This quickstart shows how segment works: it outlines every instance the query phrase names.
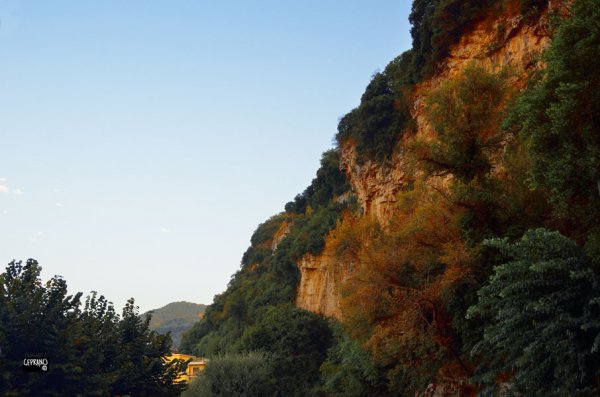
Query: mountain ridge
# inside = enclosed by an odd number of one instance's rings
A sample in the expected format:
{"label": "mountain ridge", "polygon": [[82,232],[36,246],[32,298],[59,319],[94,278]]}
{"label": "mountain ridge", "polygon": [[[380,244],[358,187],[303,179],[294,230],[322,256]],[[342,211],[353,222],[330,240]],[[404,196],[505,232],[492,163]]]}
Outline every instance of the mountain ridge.
{"label": "mountain ridge", "polygon": [[170,332],[174,347],[178,349],[181,339],[181,335],[201,319],[205,310],[208,305],[194,303],[185,301],[170,302],[161,308],[150,310],[144,313],[143,316],[152,315],[150,322],[150,329],[160,334],[165,334]]}

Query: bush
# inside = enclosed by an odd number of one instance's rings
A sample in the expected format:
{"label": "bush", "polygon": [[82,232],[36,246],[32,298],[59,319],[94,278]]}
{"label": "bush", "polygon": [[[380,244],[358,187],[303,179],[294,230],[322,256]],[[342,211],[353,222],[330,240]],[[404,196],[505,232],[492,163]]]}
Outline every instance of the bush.
{"label": "bush", "polygon": [[411,32],[413,43],[414,59],[413,57],[415,75],[413,79],[418,81],[429,76],[436,71],[436,64],[448,55],[451,46],[457,42],[465,31],[484,16],[486,11],[494,1],[487,0],[414,0],[409,19],[412,25]]}
{"label": "bush", "polygon": [[247,329],[242,339],[242,346],[244,350],[261,350],[269,353],[273,364],[272,378],[276,389],[281,395],[290,396],[305,396],[316,386],[319,379],[319,367],[325,358],[326,352],[331,344],[331,332],[325,319],[313,313],[300,309],[288,304],[269,308],[263,317],[252,327]]}
{"label": "bush", "polygon": [[255,231],[250,239],[251,243],[250,247],[246,251],[243,255],[241,262],[242,267],[254,264],[262,264],[272,253],[271,245],[276,233],[284,222],[288,222],[289,220],[287,215],[283,213],[272,216],[266,221],[260,224]]}
{"label": "bush", "polygon": [[287,238],[290,244],[289,253],[289,258],[294,262],[298,260],[306,253],[317,255],[323,250],[325,243],[324,239],[328,232],[334,228],[341,217],[342,210],[345,206],[342,204],[330,204],[329,206],[320,208],[304,217],[297,220],[293,229]]}
{"label": "bush", "polygon": [[322,387],[325,393],[329,396],[359,397],[368,396],[379,396],[384,395],[385,386],[379,376],[377,369],[372,362],[368,353],[359,344],[343,331],[342,326],[338,323],[333,323],[332,327],[334,339],[334,344],[328,351],[326,360],[321,366],[320,370],[323,383]]}
{"label": "bush", "polygon": [[273,395],[273,386],[271,380],[271,373],[272,369],[269,356],[261,352],[248,352],[250,353],[226,354],[212,357],[204,370],[198,377],[191,382],[187,390],[183,393],[181,397],[261,397]]}

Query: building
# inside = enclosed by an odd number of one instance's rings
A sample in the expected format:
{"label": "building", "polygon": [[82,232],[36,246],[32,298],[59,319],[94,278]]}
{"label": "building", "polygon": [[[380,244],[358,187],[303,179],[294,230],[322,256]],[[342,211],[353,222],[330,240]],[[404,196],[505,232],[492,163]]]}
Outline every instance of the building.
{"label": "building", "polygon": [[205,367],[209,359],[201,358],[190,355],[174,353],[164,358],[169,362],[176,360],[187,362],[187,368],[185,373],[181,373],[179,377],[177,378],[176,382],[188,382],[192,379],[196,377]]}

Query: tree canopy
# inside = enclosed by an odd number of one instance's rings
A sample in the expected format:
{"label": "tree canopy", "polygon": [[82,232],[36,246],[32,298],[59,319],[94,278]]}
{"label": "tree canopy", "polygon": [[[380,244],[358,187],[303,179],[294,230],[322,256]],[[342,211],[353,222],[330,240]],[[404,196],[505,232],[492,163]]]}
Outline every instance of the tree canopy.
{"label": "tree canopy", "polygon": [[[141,318],[132,298],[128,301],[121,316],[116,314],[112,304],[94,292],[86,298],[83,309],[81,305],[81,293],[68,296],[66,281],[57,275],[45,283],[40,280],[41,266],[32,258],[25,263],[12,261],[0,276],[0,389],[5,396],[42,395],[47,396],[104,395],[127,394],[143,396],[170,396],[181,391],[184,386],[174,382],[178,374],[183,368],[183,363],[177,361],[166,363],[164,357],[170,353],[171,342],[169,335],[161,335],[149,330],[149,317]],[[22,367],[25,358],[43,358],[48,360],[47,373],[25,372]]]}
{"label": "tree canopy", "polygon": [[486,241],[486,245],[499,250],[506,262],[495,267],[489,283],[478,291],[479,302],[468,310],[468,317],[481,319],[485,322],[483,338],[473,349],[473,354],[481,358],[476,379],[492,389],[499,388],[498,379],[509,379],[509,387],[515,395],[537,396],[596,395],[600,379],[600,306],[600,280],[591,268],[590,263],[576,243],[555,232],[542,229],[530,230],[517,242],[511,243],[506,239],[494,239]]}

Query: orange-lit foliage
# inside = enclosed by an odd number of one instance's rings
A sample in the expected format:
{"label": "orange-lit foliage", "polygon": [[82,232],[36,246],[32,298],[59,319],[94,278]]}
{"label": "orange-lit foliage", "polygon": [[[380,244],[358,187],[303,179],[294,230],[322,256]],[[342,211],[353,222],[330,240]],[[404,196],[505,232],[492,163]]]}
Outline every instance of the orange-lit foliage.
{"label": "orange-lit foliage", "polygon": [[[422,181],[417,181],[413,189],[400,194],[397,215],[385,230],[368,218],[349,220],[340,225],[332,236],[332,243],[340,260],[351,265],[352,272],[343,289],[342,309],[346,325],[351,333],[366,345],[378,365],[387,369],[391,381],[403,383],[402,387],[417,390],[427,384],[432,373],[452,367],[464,376],[468,370],[462,361],[456,348],[451,316],[443,302],[443,294],[458,283],[469,282],[477,253],[462,240],[458,222],[461,210],[454,207],[436,190]],[[410,371],[410,379],[401,379]]]}
{"label": "orange-lit foliage", "polygon": [[[471,375],[467,348],[474,338],[472,325],[466,325],[465,313],[482,281],[489,275],[490,265],[480,250],[482,239],[498,235],[519,237],[523,231],[540,223],[546,202],[536,193],[526,187],[525,178],[528,159],[517,141],[499,127],[507,96],[501,76],[490,74],[480,68],[470,67],[457,80],[444,83],[430,94],[425,111],[432,128],[429,139],[418,138],[407,146],[405,156],[414,158],[415,178],[410,189],[398,193],[396,210],[389,225],[382,226],[368,218],[348,219],[335,230],[331,238],[339,261],[348,264],[352,271],[342,290],[342,310],[346,327],[370,351],[375,362],[387,374],[391,389],[404,393],[422,392],[429,383],[447,383],[451,378],[465,379]],[[461,395],[468,395],[473,392],[466,386]]]}
{"label": "orange-lit foliage", "polygon": [[427,138],[417,137],[408,144],[408,154],[415,160],[416,167],[430,177],[445,177],[447,189],[439,191],[455,206],[463,209],[461,228],[471,243],[476,244],[486,238],[502,235],[515,238],[531,227],[536,227],[544,217],[546,202],[540,192],[529,189],[526,182],[530,160],[522,149],[522,144],[515,135],[502,129],[501,122],[512,93],[505,85],[506,72],[495,74],[470,64],[458,78],[444,82],[428,94],[424,114],[431,127],[431,133]]}
{"label": "orange-lit foliage", "polygon": [[426,97],[425,115],[435,134],[434,140],[416,141],[412,148],[421,162],[421,167],[429,173],[437,175],[450,175],[462,181],[468,181],[484,177],[492,168],[493,159],[506,140],[506,136],[500,128],[507,97],[507,92],[502,75],[489,73],[479,67],[470,64],[457,79],[445,81]]}

